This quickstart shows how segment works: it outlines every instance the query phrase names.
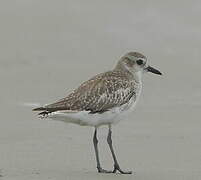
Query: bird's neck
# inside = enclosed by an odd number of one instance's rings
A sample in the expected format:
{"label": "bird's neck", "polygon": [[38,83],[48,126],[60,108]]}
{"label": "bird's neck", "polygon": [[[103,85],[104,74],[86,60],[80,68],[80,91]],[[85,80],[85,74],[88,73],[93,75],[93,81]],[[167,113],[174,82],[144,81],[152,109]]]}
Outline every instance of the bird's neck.
{"label": "bird's neck", "polygon": [[139,71],[135,72],[130,70],[124,66],[120,63],[118,63],[114,69],[116,71],[120,71],[127,74],[129,76],[137,82],[140,83],[142,82],[142,71]]}

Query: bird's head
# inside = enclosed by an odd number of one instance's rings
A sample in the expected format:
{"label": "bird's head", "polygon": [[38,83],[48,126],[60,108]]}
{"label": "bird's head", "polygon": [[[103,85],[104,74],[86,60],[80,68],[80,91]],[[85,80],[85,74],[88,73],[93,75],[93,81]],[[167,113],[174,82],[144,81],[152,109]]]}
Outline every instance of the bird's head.
{"label": "bird's head", "polygon": [[147,58],[143,55],[141,53],[135,52],[129,52],[121,58],[117,65],[117,68],[123,69],[128,71],[133,74],[140,74],[140,75],[144,72],[151,72],[155,74],[162,75],[162,73],[158,70],[148,65],[147,64]]}

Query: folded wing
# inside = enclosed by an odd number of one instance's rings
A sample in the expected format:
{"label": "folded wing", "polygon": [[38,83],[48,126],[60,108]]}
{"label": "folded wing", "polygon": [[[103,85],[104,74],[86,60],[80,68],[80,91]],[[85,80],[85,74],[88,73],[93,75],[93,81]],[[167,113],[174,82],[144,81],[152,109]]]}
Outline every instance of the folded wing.
{"label": "folded wing", "polygon": [[132,98],[130,97],[136,96],[134,89],[134,84],[135,82],[131,80],[122,73],[120,72],[111,71],[101,74],[100,74],[89,80],[80,85],[79,87],[66,97],[56,102],[57,103],[50,104],[44,107],[40,107],[32,110],[37,111],[44,111],[41,114],[64,110],[72,112],[73,111],[88,111],[91,113],[102,113],[111,109],[114,107],[120,106],[128,102]]}

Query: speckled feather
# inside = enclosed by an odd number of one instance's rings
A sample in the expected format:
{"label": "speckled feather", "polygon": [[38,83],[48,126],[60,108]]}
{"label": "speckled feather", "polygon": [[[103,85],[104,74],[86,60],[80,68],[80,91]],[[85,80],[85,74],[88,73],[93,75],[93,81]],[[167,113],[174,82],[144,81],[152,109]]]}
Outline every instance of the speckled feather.
{"label": "speckled feather", "polygon": [[133,79],[132,74],[119,71],[111,71],[97,75],[91,79],[87,81],[82,84],[70,94],[66,97],[54,103],[38,109],[45,111],[39,114],[54,112],[62,110],[73,111],[88,111],[91,113],[102,113],[111,109],[114,107],[117,107],[127,103],[132,97],[136,98],[136,88],[138,87],[138,83]]}

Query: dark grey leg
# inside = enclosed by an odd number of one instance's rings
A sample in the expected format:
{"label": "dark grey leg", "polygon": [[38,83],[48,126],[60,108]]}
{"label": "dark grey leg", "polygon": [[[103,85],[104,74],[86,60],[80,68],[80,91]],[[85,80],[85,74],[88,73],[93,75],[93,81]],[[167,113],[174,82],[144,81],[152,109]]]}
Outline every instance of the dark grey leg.
{"label": "dark grey leg", "polygon": [[99,157],[98,146],[97,132],[97,128],[95,128],[94,136],[93,137],[93,141],[95,152],[96,157],[97,167],[99,173],[111,173],[114,171],[108,171],[101,168]]}
{"label": "dark grey leg", "polygon": [[114,168],[113,173],[114,173],[118,170],[120,173],[125,174],[132,174],[132,171],[122,171],[119,165],[115,154],[114,151],[112,144],[112,140],[111,136],[112,134],[111,125],[109,125],[109,128],[107,140],[108,144],[109,144],[110,150],[111,151],[114,162]]}

